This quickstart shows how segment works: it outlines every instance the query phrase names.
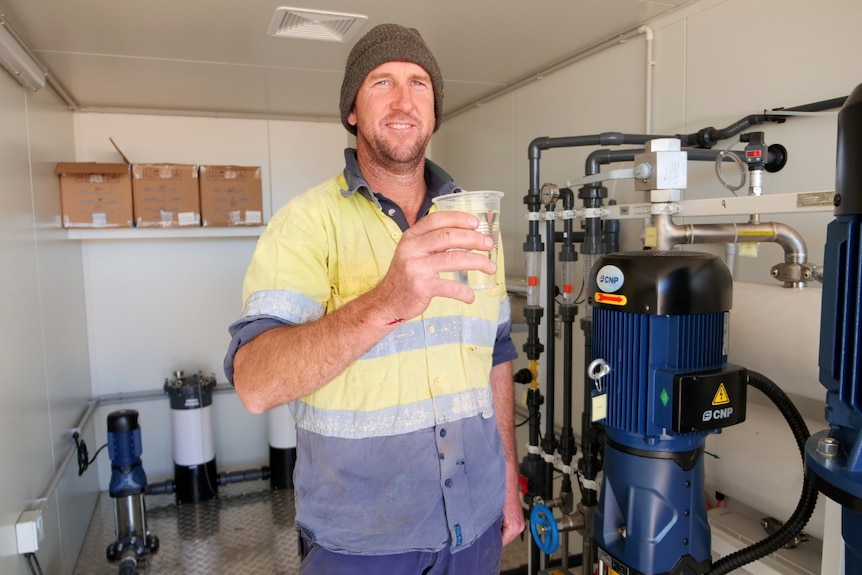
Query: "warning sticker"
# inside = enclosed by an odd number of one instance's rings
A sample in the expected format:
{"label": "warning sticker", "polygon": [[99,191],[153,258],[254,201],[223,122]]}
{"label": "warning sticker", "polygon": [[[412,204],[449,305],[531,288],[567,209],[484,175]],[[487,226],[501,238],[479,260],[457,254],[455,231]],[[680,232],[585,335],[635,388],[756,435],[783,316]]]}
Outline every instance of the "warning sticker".
{"label": "warning sticker", "polygon": [[712,405],[722,405],[730,403],[730,399],[723,382],[721,383],[712,401]]}

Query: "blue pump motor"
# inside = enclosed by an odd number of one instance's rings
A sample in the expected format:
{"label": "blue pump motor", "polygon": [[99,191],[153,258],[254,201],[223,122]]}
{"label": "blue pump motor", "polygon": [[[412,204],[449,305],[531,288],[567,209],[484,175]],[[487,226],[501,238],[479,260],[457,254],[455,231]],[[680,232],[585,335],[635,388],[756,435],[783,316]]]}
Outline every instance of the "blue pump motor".
{"label": "blue pump motor", "polygon": [[821,492],[842,505],[842,533],[845,545],[844,568],[846,573],[862,573],[862,320],[862,192],[862,84],[849,95],[838,115],[838,126],[834,220],[828,225],[824,256],[819,359],[819,381],[826,389],[826,419],[831,428],[811,435],[806,444],[805,457],[807,475]]}
{"label": "blue pump motor", "polygon": [[141,457],[142,453],[141,432],[138,422],[138,412],[134,410],[121,410],[110,413],[108,417],[108,451],[111,462],[112,472],[109,488],[110,497],[121,497],[140,494],[145,491],[147,480],[142,464]]}
{"label": "blue pump motor", "polygon": [[110,413],[107,418],[108,435],[108,449],[112,471],[108,494],[114,499],[115,532],[116,540],[107,546],[106,555],[109,561],[119,561],[119,571],[121,575],[132,575],[136,572],[137,562],[140,557],[156,551],[159,546],[159,539],[146,529],[145,495],[147,482],[141,459],[142,452],[141,431],[138,422],[138,412],[134,410],[120,410]]}
{"label": "blue pump motor", "polygon": [[589,285],[592,307],[592,348],[595,370],[592,410],[593,420],[601,420],[605,431],[604,474],[594,529],[600,567],[623,573],[646,575],[688,575],[708,572],[711,564],[711,541],[705,501],[703,453],[707,435],[745,420],[747,375],[744,369],[727,363],[728,323],[732,297],[732,279],[723,261],[709,254],[687,251],[637,251],[605,255],[596,262]]}

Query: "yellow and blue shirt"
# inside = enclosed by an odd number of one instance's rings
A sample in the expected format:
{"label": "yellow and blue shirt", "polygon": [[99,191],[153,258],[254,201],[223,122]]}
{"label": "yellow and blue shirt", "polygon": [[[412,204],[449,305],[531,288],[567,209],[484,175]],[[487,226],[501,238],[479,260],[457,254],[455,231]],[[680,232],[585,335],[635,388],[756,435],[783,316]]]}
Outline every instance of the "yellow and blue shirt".
{"label": "yellow and blue shirt", "polygon": [[[296,521],[308,538],[333,552],[372,554],[438,550],[449,544],[454,552],[468,545],[499,517],[503,507],[505,466],[494,414],[489,375],[492,366],[517,356],[509,335],[511,321],[501,249],[496,288],[478,291],[471,305],[447,298],[435,297],[422,315],[405,321],[326,385],[290,404],[297,426],[297,462],[294,477],[297,506]],[[354,150],[347,149],[345,172],[293,199],[273,216],[255,251],[244,282],[242,317],[229,328],[233,339],[225,361],[225,373],[232,382],[232,359],[238,347],[270,328],[313,321],[369,291],[384,277],[407,222],[398,206],[370,190],[359,171]],[[426,161],[427,196],[419,217],[432,209],[431,197],[459,190],[444,171]]]}

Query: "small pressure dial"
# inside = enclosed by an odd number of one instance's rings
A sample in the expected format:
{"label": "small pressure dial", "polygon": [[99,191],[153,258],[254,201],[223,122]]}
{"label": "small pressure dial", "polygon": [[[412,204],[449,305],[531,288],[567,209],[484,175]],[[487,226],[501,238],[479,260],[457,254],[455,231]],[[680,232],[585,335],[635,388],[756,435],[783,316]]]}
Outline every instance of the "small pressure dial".
{"label": "small pressure dial", "polygon": [[540,194],[540,198],[543,204],[548,205],[554,203],[559,197],[559,190],[558,186],[554,184],[546,183],[541,187]]}

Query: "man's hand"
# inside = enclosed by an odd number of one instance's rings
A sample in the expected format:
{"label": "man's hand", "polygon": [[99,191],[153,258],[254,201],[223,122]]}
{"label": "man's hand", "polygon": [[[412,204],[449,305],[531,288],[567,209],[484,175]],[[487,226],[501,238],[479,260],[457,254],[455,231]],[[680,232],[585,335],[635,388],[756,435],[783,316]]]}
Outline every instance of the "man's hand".
{"label": "man's hand", "polygon": [[474,302],[475,294],[471,288],[455,280],[440,278],[440,272],[479,270],[488,274],[496,274],[496,264],[487,257],[468,250],[490,251],[494,245],[491,238],[475,230],[479,223],[475,217],[467,213],[445,211],[430,214],[422,218],[403,234],[387,273],[375,289],[375,297],[379,297],[387,309],[387,318],[393,322],[411,319],[423,313],[430,303],[431,299],[436,296],[452,298],[468,304]]}
{"label": "man's hand", "polygon": [[502,534],[503,545],[505,546],[514,540],[522,533],[525,528],[525,522],[521,503],[518,490],[507,489],[506,498],[503,511]]}

